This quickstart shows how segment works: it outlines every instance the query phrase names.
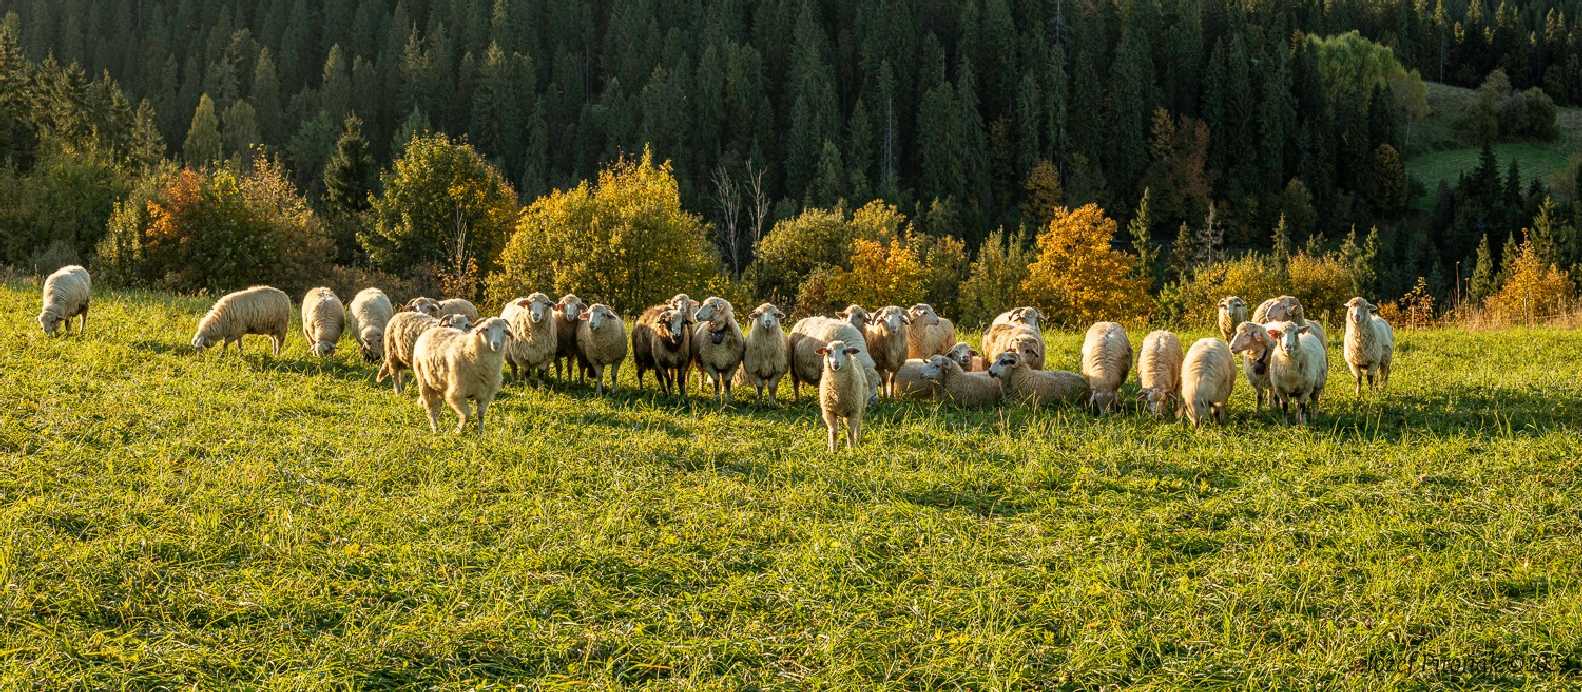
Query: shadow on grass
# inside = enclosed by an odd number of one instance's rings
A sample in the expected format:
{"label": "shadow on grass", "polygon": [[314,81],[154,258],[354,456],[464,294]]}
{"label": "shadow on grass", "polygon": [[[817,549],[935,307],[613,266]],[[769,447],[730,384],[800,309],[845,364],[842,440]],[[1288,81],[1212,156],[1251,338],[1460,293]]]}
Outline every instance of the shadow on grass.
{"label": "shadow on grass", "polygon": [[[1572,392],[1560,390],[1514,389],[1497,389],[1462,386],[1450,386],[1432,392],[1365,394],[1362,400],[1329,401],[1322,403],[1313,425],[1356,434],[1365,440],[1396,442],[1409,433],[1458,434],[1494,438],[1503,438],[1577,429],[1582,423],[1582,401]],[[1265,416],[1271,425],[1282,425],[1277,412]]]}

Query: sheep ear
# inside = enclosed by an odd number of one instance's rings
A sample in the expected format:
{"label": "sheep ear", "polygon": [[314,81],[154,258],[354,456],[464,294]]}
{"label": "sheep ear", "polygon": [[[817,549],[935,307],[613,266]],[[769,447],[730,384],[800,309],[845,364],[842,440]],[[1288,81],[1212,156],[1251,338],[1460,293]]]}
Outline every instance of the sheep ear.
{"label": "sheep ear", "polygon": [[578,317],[579,321],[586,321],[590,319],[590,316],[588,312],[584,311]]}
{"label": "sheep ear", "polygon": [[1306,334],[1310,333],[1310,325],[1303,325],[1297,329],[1298,334]]}
{"label": "sheep ear", "polygon": [[980,355],[980,354],[977,350],[973,350],[969,349],[968,355],[972,357],[976,357]]}
{"label": "sheep ear", "polygon": [[1267,332],[1268,336],[1273,339],[1278,340],[1283,337],[1283,333],[1281,330],[1273,329],[1269,329]]}
{"label": "sheep ear", "polygon": [[819,347],[815,352],[817,354],[822,356],[826,356],[830,353],[829,349],[823,347]]}
{"label": "sheep ear", "polygon": [[1368,309],[1370,313],[1375,314],[1379,314],[1379,306],[1370,304]]}

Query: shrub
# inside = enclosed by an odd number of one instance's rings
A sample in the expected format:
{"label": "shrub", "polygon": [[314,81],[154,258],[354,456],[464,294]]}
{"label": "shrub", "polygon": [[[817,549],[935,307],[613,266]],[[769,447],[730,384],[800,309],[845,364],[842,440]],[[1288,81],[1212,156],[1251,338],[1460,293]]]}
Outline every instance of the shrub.
{"label": "shrub", "polygon": [[922,258],[905,238],[882,240],[857,239],[853,242],[851,253],[851,269],[833,269],[828,278],[828,297],[839,304],[857,303],[871,308],[893,304],[908,305],[923,300],[927,275]]}
{"label": "shrub", "polygon": [[[1354,267],[1345,262],[1339,254],[1333,253],[1318,255],[1302,253],[1291,257],[1288,267],[1289,283],[1284,288],[1286,292],[1299,298],[1303,304],[1308,318],[1332,324],[1336,322],[1344,310],[1344,303],[1357,294],[1355,288],[1359,280]],[[1265,297],[1271,297],[1281,293],[1272,293]]]}
{"label": "shrub", "polygon": [[962,325],[984,325],[1002,311],[1023,302],[1019,292],[1020,285],[1026,277],[1030,260],[1025,233],[1019,233],[1014,237],[1008,237],[1002,230],[990,234],[979,250],[978,258],[972,263],[969,275],[959,286],[960,320]]}
{"label": "shrub", "polygon": [[1200,267],[1191,272],[1189,279],[1168,286],[1159,297],[1159,317],[1168,322],[1192,326],[1212,325],[1217,318],[1217,302],[1225,296],[1236,295],[1255,305],[1264,298],[1282,294],[1285,288],[1278,268],[1270,257],[1254,253]]}
{"label": "shrub", "polygon": [[876,200],[849,216],[843,207],[828,209],[810,208],[793,217],[777,222],[759,244],[757,258],[750,271],[760,294],[779,301],[800,294],[800,285],[818,270],[839,267],[850,268],[850,254],[853,242],[858,239],[877,240],[885,232],[896,233],[907,220],[892,206]]}
{"label": "shrub", "polygon": [[106,154],[94,147],[78,151],[45,146],[34,167],[23,175],[0,166],[0,262],[17,264],[37,273],[48,274],[63,264],[78,262],[90,256],[103,235],[117,199],[126,195],[133,183]]}
{"label": "shrub", "polygon": [[1575,303],[1575,290],[1568,273],[1552,265],[1543,264],[1526,232],[1508,278],[1501,289],[1486,301],[1485,308],[1489,318],[1504,324],[1530,324],[1569,314]]}
{"label": "shrub", "polygon": [[1029,302],[1037,307],[1054,323],[1080,327],[1097,320],[1140,321],[1147,319],[1154,305],[1148,296],[1146,281],[1134,277],[1135,257],[1111,248],[1116,225],[1095,203],[1075,209],[1059,209],[1048,227],[1037,237],[1038,257],[1029,267],[1020,289]]}

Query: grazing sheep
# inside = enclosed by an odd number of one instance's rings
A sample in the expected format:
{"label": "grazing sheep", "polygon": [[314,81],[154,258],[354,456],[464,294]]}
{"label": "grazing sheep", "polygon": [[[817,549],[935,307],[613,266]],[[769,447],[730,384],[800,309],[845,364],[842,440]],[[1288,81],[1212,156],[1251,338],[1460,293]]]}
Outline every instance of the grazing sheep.
{"label": "grazing sheep", "polygon": [[1051,403],[1077,404],[1090,398],[1090,390],[1087,380],[1079,374],[1067,371],[1044,371],[1031,369],[1018,353],[1008,352],[1001,354],[990,368],[989,374],[999,380],[1008,399],[1035,406]]}
{"label": "grazing sheep", "polygon": [[1006,324],[1013,325],[1024,325],[1035,330],[1041,330],[1041,322],[1044,317],[1034,306],[1021,306],[1002,313],[994,318],[990,326]]}
{"label": "grazing sheep", "polygon": [[514,336],[507,349],[505,359],[510,366],[513,379],[524,373],[537,376],[541,383],[545,377],[550,364],[555,358],[559,342],[554,308],[557,303],[544,293],[536,292],[524,298],[518,298],[506,304],[500,316],[507,321]]}
{"label": "grazing sheep", "polygon": [[793,384],[794,398],[799,399],[801,382],[816,383],[823,374],[822,359],[816,351],[832,341],[841,340],[850,348],[858,348],[860,352],[856,357],[865,370],[866,381],[871,396],[876,396],[879,376],[872,357],[867,351],[867,345],[863,333],[844,320],[818,316],[798,320],[788,338],[788,368]]}
{"label": "grazing sheep", "polygon": [[46,336],[54,336],[58,330],[69,335],[69,322],[74,317],[80,317],[79,336],[84,335],[91,296],[91,281],[88,271],[80,265],[70,265],[58,269],[45,280],[42,293],[42,310],[37,320]]}
{"label": "grazing sheep", "polygon": [[1377,307],[1361,297],[1355,297],[1346,303],[1348,309],[1343,354],[1346,362],[1355,379],[1357,396],[1361,395],[1363,379],[1365,375],[1370,389],[1387,388],[1392,364],[1394,347],[1394,333],[1387,321],[1377,315]]}
{"label": "grazing sheep", "polygon": [[691,348],[694,364],[714,386],[716,397],[722,407],[732,391],[732,380],[743,359],[745,347],[745,338],[734,316],[733,306],[722,298],[709,296],[695,313],[698,323],[694,330]]}
{"label": "grazing sheep", "polygon": [[1117,404],[1117,392],[1128,376],[1132,362],[1132,351],[1127,334],[1122,326],[1113,322],[1099,322],[1089,328],[1082,349],[1082,375],[1087,378],[1091,392],[1090,405],[1099,412],[1110,412]]}
{"label": "grazing sheep", "polygon": [[302,330],[313,354],[320,357],[332,357],[345,325],[345,309],[341,301],[329,287],[318,287],[308,291],[302,302],[301,311]]}
{"label": "grazing sheep", "polygon": [[238,353],[242,353],[242,340],[245,335],[262,335],[270,337],[273,342],[273,354],[278,356],[283,346],[288,330],[291,308],[290,298],[283,292],[270,286],[254,286],[242,291],[230,293],[219,299],[199,322],[196,334],[191,342],[194,348],[201,351],[218,341],[222,344],[222,356],[231,342],[238,343]]}
{"label": "grazing sheep", "polygon": [[1220,300],[1218,304],[1218,325],[1223,339],[1228,342],[1232,339],[1235,333],[1237,326],[1244,322],[1248,321],[1248,305],[1240,296],[1228,296]]}
{"label": "grazing sheep", "polygon": [[504,352],[511,337],[508,323],[503,319],[496,317],[482,321],[469,332],[443,327],[424,332],[415,343],[412,365],[422,404],[428,415],[432,431],[436,433],[441,397],[460,417],[455,432],[463,432],[469,420],[469,402],[475,403],[479,434],[485,432],[485,413],[501,387]]}
{"label": "grazing sheep", "polygon": [[1137,370],[1142,390],[1140,396],[1151,414],[1159,418],[1178,408],[1183,358],[1182,346],[1178,337],[1169,331],[1159,330],[1150,333],[1145,337],[1138,357]]}
{"label": "grazing sheep", "polygon": [[1243,369],[1248,382],[1255,389],[1256,411],[1262,411],[1272,388],[1269,378],[1269,361],[1273,347],[1273,342],[1263,324],[1249,321],[1240,324],[1229,346],[1232,353],[1243,354]]}
{"label": "grazing sheep", "polygon": [[1223,340],[1212,338],[1204,338],[1195,342],[1189,350],[1181,367],[1181,390],[1182,408],[1187,418],[1194,427],[1199,427],[1211,417],[1223,425],[1227,419],[1227,405],[1236,379],[1234,362],[1229,348]]}
{"label": "grazing sheep", "polygon": [[863,329],[870,356],[874,359],[876,368],[880,375],[880,390],[893,397],[893,383],[895,372],[907,361],[909,320],[901,306],[885,306],[870,317]]}
{"label": "grazing sheep", "polygon": [[692,322],[687,312],[666,303],[649,307],[640,317],[632,330],[631,345],[637,372],[638,386],[642,387],[643,375],[649,370],[654,370],[663,392],[669,395],[674,384],[682,397],[686,397],[686,376],[691,360]]}
{"label": "grazing sheep", "polygon": [[930,356],[946,354],[957,341],[955,326],[951,320],[939,316],[931,305],[920,303],[912,306],[907,313],[911,320],[908,330],[908,358],[926,358]]}
{"label": "grazing sheep", "polygon": [[604,391],[603,375],[607,367],[610,373],[610,391],[615,389],[619,368],[627,353],[627,341],[625,325],[621,317],[610,307],[601,303],[596,303],[588,308],[579,319],[577,339],[579,365],[593,374],[597,393],[602,395]]}
{"label": "grazing sheep", "polygon": [[837,451],[837,441],[840,422],[844,419],[847,429],[846,441],[848,450],[860,445],[862,422],[872,387],[865,381],[868,367],[857,358],[866,351],[838,339],[816,349],[823,363],[819,384],[820,411],[828,433],[828,451]]}
{"label": "grazing sheep", "polygon": [[465,299],[457,298],[451,298],[438,302],[438,312],[435,316],[441,318],[452,315],[460,315],[466,317],[470,324],[478,324],[480,317],[479,311],[473,303]]}
{"label": "grazing sheep", "polygon": [[788,366],[787,352],[787,340],[780,324],[785,316],[773,303],[763,303],[748,315],[750,330],[745,337],[742,367],[740,371],[745,383],[750,384],[757,390],[759,403],[763,401],[767,389],[768,397],[773,401],[781,378],[786,374]]}
{"label": "grazing sheep", "polygon": [[[557,345],[554,360],[557,380],[565,381],[570,376],[576,357],[576,331],[582,315],[587,310],[587,304],[573,294],[567,294],[561,298],[554,308],[556,341]],[[579,373],[579,381],[582,379]]]}
{"label": "grazing sheep", "polygon": [[412,299],[402,306],[402,311],[409,311],[437,318],[441,316],[441,311],[440,302],[428,297],[417,297]]}
{"label": "grazing sheep", "polygon": [[933,356],[928,360],[929,368],[924,374],[937,373],[938,387],[935,394],[941,399],[964,407],[991,407],[997,405],[1003,399],[1004,391],[1001,382],[987,372],[975,373],[965,372],[957,361],[947,356]]}
{"label": "grazing sheep", "polygon": [[347,314],[347,328],[356,338],[362,355],[367,362],[374,362],[383,360],[383,336],[389,321],[395,313],[392,303],[386,294],[377,288],[367,288],[357,293],[350,305]]}
{"label": "grazing sheep", "polygon": [[1324,344],[1309,326],[1287,321],[1265,325],[1274,342],[1269,367],[1269,375],[1275,400],[1279,405],[1286,422],[1290,422],[1290,407],[1295,406],[1298,425],[1306,424],[1324,387],[1327,371],[1327,353]]}
{"label": "grazing sheep", "polygon": [[1045,366],[1045,347],[1040,330],[1022,323],[1010,322],[991,326],[984,336],[983,349],[986,358],[992,363],[1001,354],[1007,352],[1017,352],[1033,370],[1042,370]]}

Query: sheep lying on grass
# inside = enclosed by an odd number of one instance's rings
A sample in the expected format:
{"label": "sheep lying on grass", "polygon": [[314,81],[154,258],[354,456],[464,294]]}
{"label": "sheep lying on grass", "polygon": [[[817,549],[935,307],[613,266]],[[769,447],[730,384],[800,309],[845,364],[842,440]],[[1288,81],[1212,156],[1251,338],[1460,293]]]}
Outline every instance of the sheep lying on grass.
{"label": "sheep lying on grass", "polygon": [[347,311],[347,327],[357,340],[361,354],[367,362],[376,362],[383,359],[383,336],[389,321],[395,314],[393,304],[381,289],[369,287],[356,294]]}
{"label": "sheep lying on grass", "polygon": [[939,383],[934,395],[939,399],[967,407],[991,407],[1000,403],[1004,395],[1004,390],[1000,381],[986,372],[965,372],[958,361],[943,355],[929,358],[925,376],[933,376]]}
{"label": "sheep lying on grass", "polygon": [[89,274],[83,266],[70,265],[61,268],[49,276],[44,283],[42,294],[42,309],[37,320],[46,336],[54,336],[58,330],[69,335],[69,321],[74,317],[80,317],[78,336],[84,335],[91,296],[91,282]]}
{"label": "sheep lying on grass", "polygon": [[1178,408],[1183,358],[1182,346],[1178,337],[1169,331],[1159,330],[1146,335],[1138,357],[1137,370],[1141,388],[1140,399],[1144,401],[1147,411],[1157,417],[1162,417]]}
{"label": "sheep lying on grass", "polygon": [[1001,354],[990,367],[989,374],[1000,381],[1007,399],[1034,406],[1040,406],[1047,403],[1077,404],[1088,400],[1090,396],[1088,381],[1079,374],[1067,371],[1044,371],[1031,369],[1018,353],[1007,352]]}
{"label": "sheep lying on grass", "polygon": [[428,415],[432,431],[436,433],[441,398],[460,416],[455,432],[462,433],[470,419],[470,404],[475,404],[479,434],[485,431],[485,413],[501,387],[504,352],[511,335],[507,321],[496,317],[482,321],[469,332],[441,326],[424,332],[415,343],[412,365],[422,404]]}
{"label": "sheep lying on grass", "polygon": [[514,336],[506,352],[506,361],[510,367],[514,379],[525,374],[536,375],[541,382],[555,357],[559,343],[557,330],[559,321],[554,310],[556,303],[543,293],[536,292],[524,298],[519,298],[507,303],[501,314],[501,318],[507,320]]}
{"label": "sheep lying on grass", "polygon": [[1236,378],[1234,362],[1229,348],[1222,339],[1204,338],[1194,343],[1188,352],[1181,367],[1181,392],[1182,406],[1186,417],[1194,427],[1199,427],[1211,417],[1223,425],[1227,420],[1227,403],[1232,392]]}
{"label": "sheep lying on grass", "polygon": [[819,386],[819,397],[821,414],[827,430],[829,452],[836,451],[840,423],[844,420],[847,428],[846,442],[849,449],[860,445],[863,418],[872,388],[866,381],[868,368],[856,358],[864,351],[838,339],[816,349],[823,362]]}
{"label": "sheep lying on grass", "polygon": [[1029,367],[1035,370],[1044,369],[1046,359],[1044,342],[1039,329],[1017,321],[992,325],[986,332],[983,339],[983,351],[987,359],[992,363],[1001,353],[1016,352]]}
{"label": "sheep lying on grass", "polygon": [[610,374],[610,390],[614,391],[620,365],[627,355],[627,337],[623,320],[608,305],[597,303],[589,307],[579,319],[577,338],[579,366],[591,372],[595,380],[597,393],[602,395],[605,391],[603,376],[607,368]]}
{"label": "sheep lying on grass", "polygon": [[1361,297],[1355,297],[1346,303],[1348,309],[1343,354],[1346,362],[1355,380],[1356,394],[1361,396],[1363,379],[1367,379],[1370,389],[1387,388],[1393,360],[1394,342],[1394,333],[1387,321],[1377,315],[1378,308]]}
{"label": "sheep lying on grass", "polygon": [[302,330],[313,354],[320,357],[329,357],[333,355],[345,324],[345,309],[341,301],[329,287],[320,287],[309,290],[304,297],[301,309]]}
{"label": "sheep lying on grass", "polygon": [[1108,412],[1113,410],[1117,402],[1117,393],[1127,378],[1132,362],[1132,349],[1123,326],[1113,322],[1101,322],[1093,325],[1087,333],[1081,353],[1082,373],[1088,382],[1091,393],[1089,403],[1097,412]]}
{"label": "sheep lying on grass", "polygon": [[242,353],[242,340],[245,335],[262,335],[270,337],[273,343],[273,355],[279,355],[287,335],[292,303],[284,292],[270,286],[254,286],[247,289],[228,294],[219,299],[198,324],[197,331],[191,343],[195,349],[202,351],[218,341],[222,344],[222,355],[232,341],[238,345],[238,352]]}

